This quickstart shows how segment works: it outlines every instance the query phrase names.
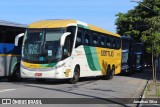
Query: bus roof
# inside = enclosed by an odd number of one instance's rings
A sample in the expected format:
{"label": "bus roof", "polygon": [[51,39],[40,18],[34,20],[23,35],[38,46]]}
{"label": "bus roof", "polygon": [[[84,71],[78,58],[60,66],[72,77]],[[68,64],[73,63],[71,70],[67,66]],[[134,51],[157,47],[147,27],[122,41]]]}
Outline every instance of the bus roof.
{"label": "bus roof", "polygon": [[115,36],[120,37],[120,35],[107,31],[99,27],[89,24],[79,21],[75,20],[71,20],[67,19],[66,20],[60,19],[56,19],[54,20],[45,20],[34,22],[28,26],[30,27],[28,28],[61,28],[69,26],[79,26],[83,28],[89,29],[94,31],[101,32],[107,34],[109,34]]}
{"label": "bus roof", "polygon": [[7,26],[16,27],[27,28],[27,25],[23,24],[21,24],[13,22],[8,21],[0,20],[0,26]]}

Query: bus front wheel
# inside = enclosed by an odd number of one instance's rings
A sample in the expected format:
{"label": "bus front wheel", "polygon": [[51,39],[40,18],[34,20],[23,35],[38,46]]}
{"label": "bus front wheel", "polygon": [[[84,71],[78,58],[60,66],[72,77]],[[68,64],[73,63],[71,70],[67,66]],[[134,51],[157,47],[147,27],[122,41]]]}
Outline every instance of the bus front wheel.
{"label": "bus front wheel", "polygon": [[74,84],[75,84],[79,81],[80,73],[80,69],[77,65],[74,70],[74,73],[73,78],[70,79],[69,83]]}

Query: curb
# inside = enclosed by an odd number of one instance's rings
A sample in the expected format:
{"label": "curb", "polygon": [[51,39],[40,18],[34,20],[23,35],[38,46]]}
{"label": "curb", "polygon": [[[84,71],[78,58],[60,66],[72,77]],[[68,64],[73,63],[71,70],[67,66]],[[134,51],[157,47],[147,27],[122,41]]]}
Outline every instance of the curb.
{"label": "curb", "polygon": [[[143,93],[140,99],[141,102],[143,98],[145,98],[146,87],[147,89],[149,82],[150,84],[150,80],[151,79],[147,80],[147,82],[143,91]],[[143,106],[142,102],[141,104],[138,104],[137,107],[142,107]]]}
{"label": "curb", "polygon": [[[147,89],[149,82],[150,84],[150,77],[148,77],[148,79],[143,91],[142,90],[142,95],[140,95],[140,100],[138,101],[142,101],[143,98],[145,98],[146,87]],[[136,107],[142,107],[143,106],[142,102],[141,105],[139,102]]]}

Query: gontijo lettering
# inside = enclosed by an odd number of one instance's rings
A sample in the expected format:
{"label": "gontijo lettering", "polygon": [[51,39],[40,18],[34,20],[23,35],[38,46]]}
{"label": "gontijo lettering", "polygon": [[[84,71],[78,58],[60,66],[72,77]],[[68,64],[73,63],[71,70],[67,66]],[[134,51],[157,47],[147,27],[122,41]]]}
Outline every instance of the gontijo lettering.
{"label": "gontijo lettering", "polygon": [[101,56],[108,56],[113,57],[114,56],[114,52],[113,51],[109,51],[103,50],[101,52]]}

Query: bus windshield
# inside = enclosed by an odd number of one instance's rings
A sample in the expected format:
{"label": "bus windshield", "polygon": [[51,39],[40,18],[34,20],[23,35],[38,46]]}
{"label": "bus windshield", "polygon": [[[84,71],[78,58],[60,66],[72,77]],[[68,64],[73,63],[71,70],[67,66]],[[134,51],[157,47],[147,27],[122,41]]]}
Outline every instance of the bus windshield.
{"label": "bus windshield", "polygon": [[128,62],[128,52],[123,52],[122,55],[122,63],[124,64]]}
{"label": "bus windshield", "polygon": [[137,65],[141,64],[141,54],[137,54],[136,57],[136,63]]}
{"label": "bus windshield", "polygon": [[62,49],[60,45],[60,39],[64,32],[64,29],[28,29],[24,38],[24,41],[22,49],[22,59],[28,62],[39,63],[48,63],[56,61],[61,59],[62,55]]}

